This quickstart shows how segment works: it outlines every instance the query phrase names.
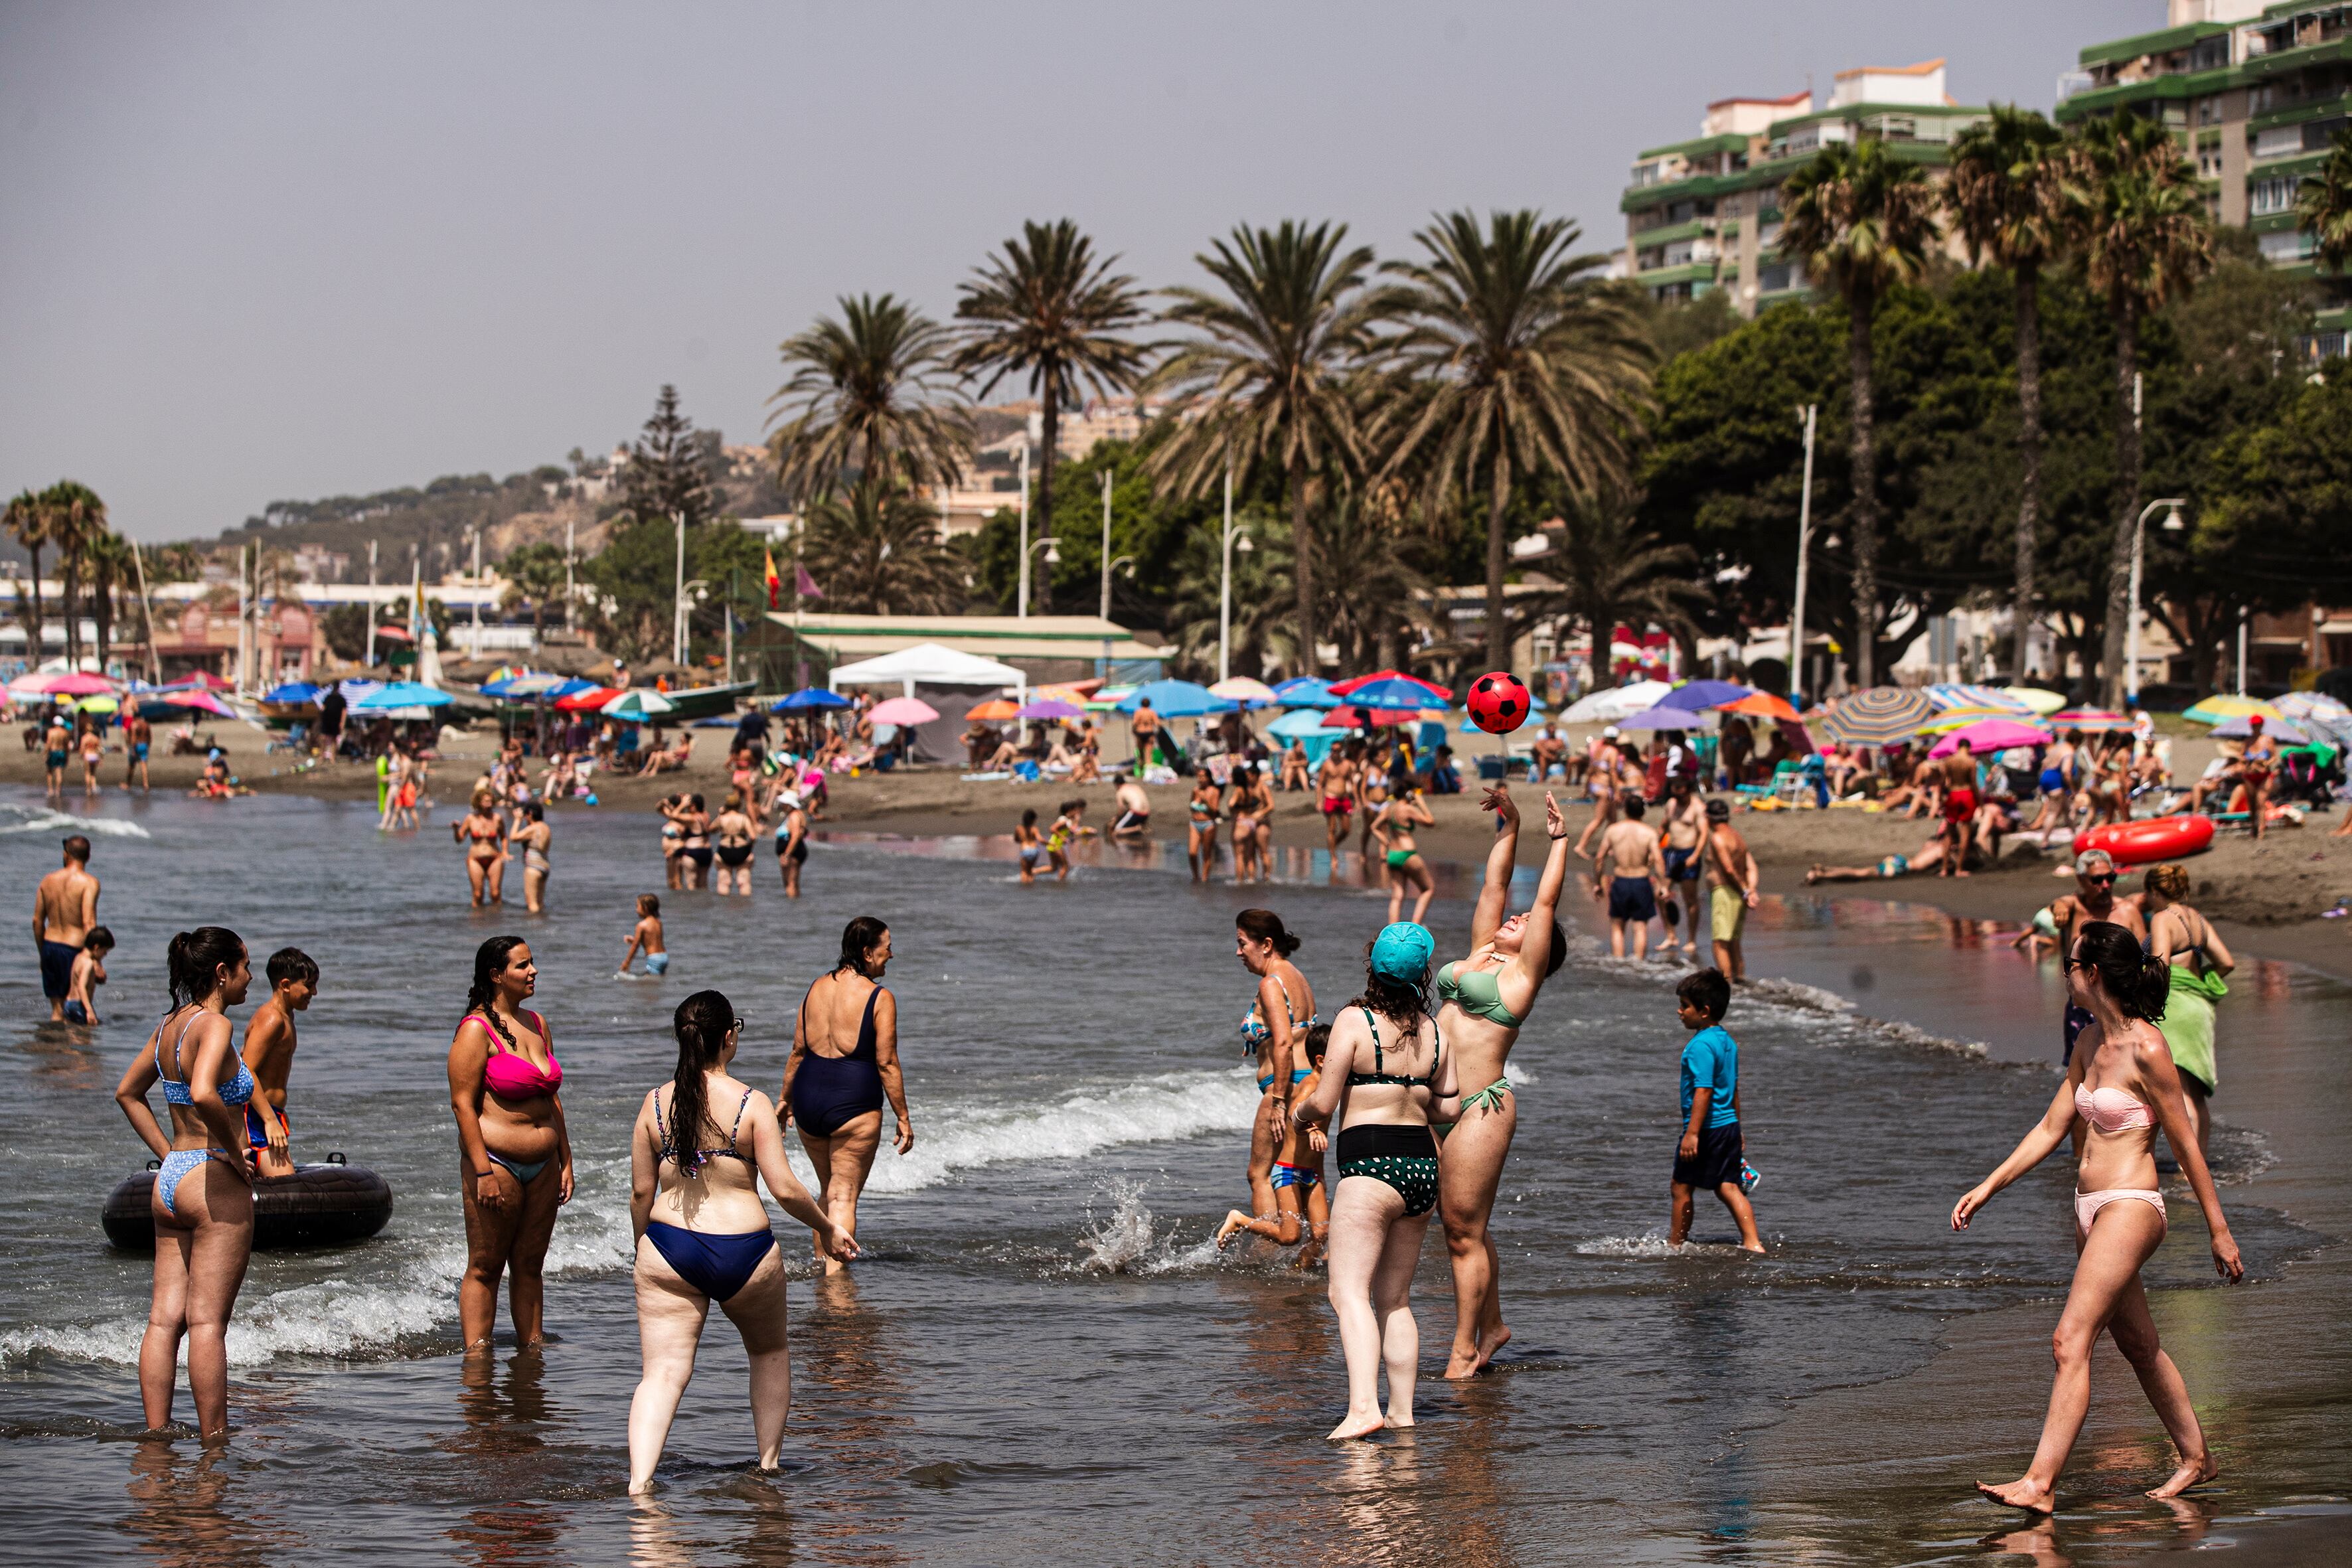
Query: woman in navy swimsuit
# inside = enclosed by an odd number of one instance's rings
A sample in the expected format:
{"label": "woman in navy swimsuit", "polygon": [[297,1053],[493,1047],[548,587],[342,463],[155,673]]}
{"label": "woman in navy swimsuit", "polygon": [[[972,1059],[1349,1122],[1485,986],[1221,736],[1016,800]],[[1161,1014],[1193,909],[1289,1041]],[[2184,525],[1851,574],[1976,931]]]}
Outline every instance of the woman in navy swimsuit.
{"label": "woman in navy swimsuit", "polygon": [[856,1256],[856,1242],[817,1206],[788,1166],[779,1118],[766,1098],[728,1074],[743,1027],[727,996],[708,989],[687,997],[674,1016],[678,1052],[675,1079],[646,1096],[633,1135],[632,1218],[636,1237],[635,1287],[644,1368],[629,1417],[630,1492],[647,1491],[693,1363],[709,1306],[715,1300],[740,1330],[750,1362],[751,1389],[760,1469],[775,1471],[790,1399],[785,1281],[779,1249],[756,1185],[761,1178],[787,1213],[813,1229],[821,1256],[842,1258]]}
{"label": "woman in navy swimsuit", "polygon": [[[860,916],[845,928],[837,967],[813,984],[799,1011],[793,1050],[784,1070],[782,1097],[822,1184],[824,1207],[845,1233],[855,1235],[856,1205],[880,1142],[882,1108],[886,1095],[897,1120],[896,1149],[902,1157],[915,1145],[897,1049],[896,998],[879,984],[892,954],[889,930],[875,917]],[[842,1264],[818,1249],[826,1274],[841,1272]]]}

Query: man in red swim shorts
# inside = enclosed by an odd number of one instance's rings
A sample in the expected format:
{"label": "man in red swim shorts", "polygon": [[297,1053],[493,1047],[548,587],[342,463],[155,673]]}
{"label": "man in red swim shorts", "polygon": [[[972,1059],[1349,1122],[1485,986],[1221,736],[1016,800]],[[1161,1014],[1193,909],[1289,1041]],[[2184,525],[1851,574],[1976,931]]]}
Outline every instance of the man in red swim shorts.
{"label": "man in red swim shorts", "polygon": [[1327,832],[1327,848],[1335,860],[1340,845],[1347,835],[1354,808],[1355,742],[1349,742],[1346,746],[1335,745],[1327,754],[1317,774],[1317,785]]}
{"label": "man in red swim shorts", "polygon": [[1979,804],[1977,765],[1969,741],[1960,739],[1953,754],[1942,763],[1946,782],[1941,812],[1942,828],[1939,837],[1946,848],[1937,875],[1968,877],[1965,862]]}

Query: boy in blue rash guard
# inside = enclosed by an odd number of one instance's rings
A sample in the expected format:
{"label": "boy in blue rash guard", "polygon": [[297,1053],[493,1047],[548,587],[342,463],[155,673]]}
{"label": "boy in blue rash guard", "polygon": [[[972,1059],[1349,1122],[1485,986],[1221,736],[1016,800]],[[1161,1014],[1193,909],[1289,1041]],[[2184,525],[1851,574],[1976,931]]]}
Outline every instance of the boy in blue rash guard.
{"label": "boy in blue rash guard", "polygon": [[1743,1250],[1764,1252],[1743,1183],[1744,1144],[1739,1117],[1738,1046],[1720,1024],[1730,1002],[1730,984],[1719,970],[1710,968],[1686,976],[1676,988],[1679,1018],[1693,1033],[1681,1052],[1680,1079],[1683,1131],[1673,1170],[1669,1245],[1680,1246],[1692,1224],[1696,1191],[1706,1187],[1716,1192],[1737,1223]]}

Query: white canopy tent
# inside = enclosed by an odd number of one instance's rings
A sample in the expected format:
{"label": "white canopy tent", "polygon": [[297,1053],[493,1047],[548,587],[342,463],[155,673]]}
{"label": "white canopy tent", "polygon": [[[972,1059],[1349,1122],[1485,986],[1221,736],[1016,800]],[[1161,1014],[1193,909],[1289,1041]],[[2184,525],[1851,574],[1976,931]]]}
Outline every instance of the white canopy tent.
{"label": "white canopy tent", "polygon": [[901,684],[903,695],[913,697],[917,684],[1014,689],[1025,701],[1025,674],[1014,667],[930,642],[831,668],[827,687],[837,690],[843,685]]}

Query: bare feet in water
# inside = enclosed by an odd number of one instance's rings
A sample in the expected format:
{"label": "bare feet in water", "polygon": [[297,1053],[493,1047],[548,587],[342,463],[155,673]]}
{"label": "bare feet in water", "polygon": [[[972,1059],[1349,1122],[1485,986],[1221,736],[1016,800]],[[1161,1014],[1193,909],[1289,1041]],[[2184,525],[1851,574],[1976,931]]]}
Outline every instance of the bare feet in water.
{"label": "bare feet in water", "polygon": [[1388,1424],[1382,1415],[1375,1412],[1365,1415],[1351,1414],[1327,1435],[1327,1441],[1343,1441],[1366,1437],[1383,1429]]}
{"label": "bare feet in water", "polygon": [[2042,1513],[2053,1513],[2054,1499],[2051,1489],[2029,1479],[2022,1479],[1999,1487],[1979,1482],[1977,1489],[1983,1495],[2006,1505]]}
{"label": "bare feet in water", "polygon": [[2184,1460],[2172,1477],[2161,1486],[2145,1494],[2153,1500],[2165,1500],[2174,1499],[2188,1489],[2218,1479],[2218,1466],[2209,1453],[2193,1460]]}
{"label": "bare feet in water", "polygon": [[1501,1348],[1510,1341],[1512,1334],[1507,1326],[1498,1326],[1493,1334],[1482,1336],[1475,1368],[1480,1373],[1486,1369]]}
{"label": "bare feet in water", "polygon": [[1231,1209],[1215,1235],[1215,1243],[1221,1250],[1226,1246],[1234,1235],[1247,1226],[1252,1216],[1237,1209]]}

